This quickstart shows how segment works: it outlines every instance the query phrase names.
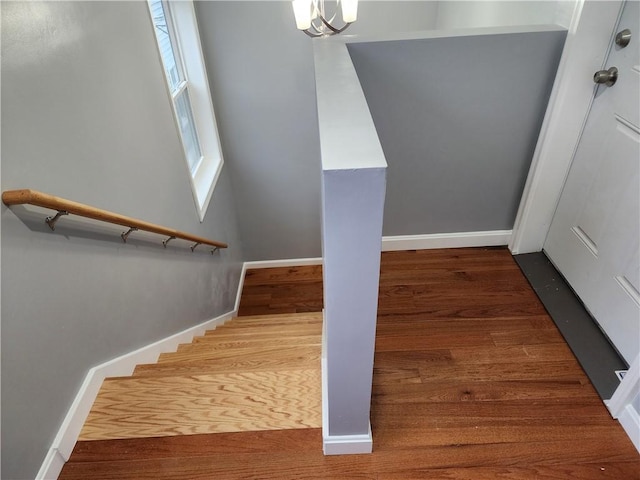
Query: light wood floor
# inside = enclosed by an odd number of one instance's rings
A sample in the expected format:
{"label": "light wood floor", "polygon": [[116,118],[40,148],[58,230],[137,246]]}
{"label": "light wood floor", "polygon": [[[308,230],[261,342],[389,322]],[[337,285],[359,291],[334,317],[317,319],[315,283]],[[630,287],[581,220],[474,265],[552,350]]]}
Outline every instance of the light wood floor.
{"label": "light wood floor", "polygon": [[[640,457],[618,423],[612,419],[567,346],[505,248],[383,253],[371,418],[375,451],[370,455],[326,457],[321,454],[321,432],[320,428],[234,433],[179,435],[168,437],[79,442],[63,471],[61,479],[295,479],[448,480],[603,479],[627,480],[640,479]],[[241,311],[250,314],[308,311],[321,303],[321,268],[251,270],[243,295]]]}

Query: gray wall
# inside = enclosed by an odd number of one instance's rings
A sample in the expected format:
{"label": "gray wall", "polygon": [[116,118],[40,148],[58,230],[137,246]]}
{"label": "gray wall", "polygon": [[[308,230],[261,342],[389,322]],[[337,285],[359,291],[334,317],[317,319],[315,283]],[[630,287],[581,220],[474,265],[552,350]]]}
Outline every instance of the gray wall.
{"label": "gray wall", "polygon": [[387,199],[385,204],[384,235],[405,235],[511,229],[532,157],[565,38],[566,31],[440,38],[349,45],[349,49],[368,102],[388,163]]}
{"label": "gray wall", "polygon": [[225,165],[203,224],[198,219],[157,53],[145,2],[1,2],[2,30],[2,189],[31,188],[230,243],[230,248],[213,256],[204,248],[191,254],[187,242],[174,241],[165,251],[158,236],[134,232],[125,246],[119,238],[122,228],[69,217],[62,218],[54,234],[42,221],[50,211],[33,207],[1,207],[2,221],[2,479],[34,478],[88,369],[112,358],[232,310],[243,259],[236,224],[229,170]]}
{"label": "gray wall", "polygon": [[[196,6],[203,46],[225,157],[231,170],[239,217],[240,228],[248,260],[261,260],[320,256],[320,158],[311,39],[295,29],[294,17],[290,2],[274,1],[242,2],[230,1],[197,2]],[[437,14],[437,2],[360,2],[358,21],[346,32],[357,34],[428,29],[435,25]]]}

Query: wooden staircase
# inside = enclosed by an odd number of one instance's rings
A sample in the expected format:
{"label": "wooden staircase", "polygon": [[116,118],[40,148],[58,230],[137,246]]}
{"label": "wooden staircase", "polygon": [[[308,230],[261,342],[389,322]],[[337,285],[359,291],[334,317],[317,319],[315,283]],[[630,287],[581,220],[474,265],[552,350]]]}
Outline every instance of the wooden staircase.
{"label": "wooden staircase", "polygon": [[100,440],[251,431],[321,428],[321,381],[320,366],[322,313],[286,314],[237,317],[228,323],[193,339],[192,343],[180,345],[176,352],[161,354],[156,364],[138,365],[131,376],[105,379],[78,440]]}
{"label": "wooden staircase", "polygon": [[[78,442],[59,480],[164,480],[187,479],[261,480],[327,480],[508,479],[640,480],[637,452],[617,421],[613,420],[506,248],[383,252],[371,415],[375,449],[372,455],[323,456],[321,427],[177,436],[182,420],[168,419],[157,437]],[[152,399],[140,394],[139,401],[151,405],[139,422],[141,428],[160,422],[151,416],[173,408],[186,420],[194,422],[188,401],[178,401],[183,385],[203,376],[232,375],[234,371],[268,377],[259,386],[278,381],[279,372],[305,371],[310,365],[319,372],[319,347],[299,343],[285,347],[280,341],[285,335],[308,336],[304,321],[315,317],[302,314],[273,317],[241,317],[192,342],[194,348],[208,337],[220,335],[219,342],[265,341],[248,356],[237,354],[244,347],[216,351],[216,359],[164,361],[179,358],[187,347],[163,356],[159,364],[139,366],[129,382],[174,381],[173,396]],[[322,274],[320,265],[248,270],[243,289],[239,315],[281,314],[322,309]],[[319,379],[306,386],[307,399],[303,402],[290,391],[278,409],[265,414],[274,416],[298,402],[317,417],[303,415],[305,422],[320,425],[319,394],[309,394],[313,386],[319,390]],[[133,405],[113,402],[113,408],[107,406],[105,394],[117,380],[108,380],[91,417],[97,419],[99,409],[111,408],[114,414]],[[115,435],[137,421],[133,416],[109,425]],[[223,419],[218,412],[190,429],[197,432],[214,420]],[[217,401],[215,387],[212,394],[199,399],[209,407]],[[255,419],[247,408],[240,420]],[[91,418],[84,433],[96,431]],[[236,391],[236,383],[230,382],[221,388]],[[316,314],[316,330],[319,342],[320,314]],[[252,334],[250,324],[262,324],[262,328]],[[238,401],[245,401],[251,394],[238,395]],[[237,335],[224,335],[237,327]]]}

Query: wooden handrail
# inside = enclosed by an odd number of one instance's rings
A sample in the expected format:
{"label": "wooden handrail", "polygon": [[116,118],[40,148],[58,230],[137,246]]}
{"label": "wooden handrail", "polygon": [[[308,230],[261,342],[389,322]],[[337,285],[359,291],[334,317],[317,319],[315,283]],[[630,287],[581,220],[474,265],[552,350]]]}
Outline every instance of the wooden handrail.
{"label": "wooden handrail", "polygon": [[[173,237],[196,242],[192,249],[199,244],[209,245],[218,248],[227,248],[227,244],[194,235],[111,212],[30,189],[23,189],[2,192],[2,202],[8,206],[22,204],[28,204],[51,209],[118,225],[129,227],[129,233],[133,230],[141,230],[168,236],[170,241]],[[123,234],[123,240],[126,240],[127,234]]]}

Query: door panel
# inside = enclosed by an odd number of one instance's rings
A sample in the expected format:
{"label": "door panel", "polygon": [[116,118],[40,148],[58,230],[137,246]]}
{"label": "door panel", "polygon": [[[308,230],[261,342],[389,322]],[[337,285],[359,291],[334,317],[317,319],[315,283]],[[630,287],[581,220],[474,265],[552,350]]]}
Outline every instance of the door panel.
{"label": "door panel", "polygon": [[615,65],[619,71],[617,83],[610,87],[599,85],[580,141],[544,246],[546,253],[567,280],[627,362],[631,363],[640,350],[640,203],[640,138],[639,123],[640,61],[639,36],[640,10],[638,1],[630,1],[625,4],[616,32],[628,27],[632,33],[631,43],[623,48],[616,45],[611,48],[605,69]]}

